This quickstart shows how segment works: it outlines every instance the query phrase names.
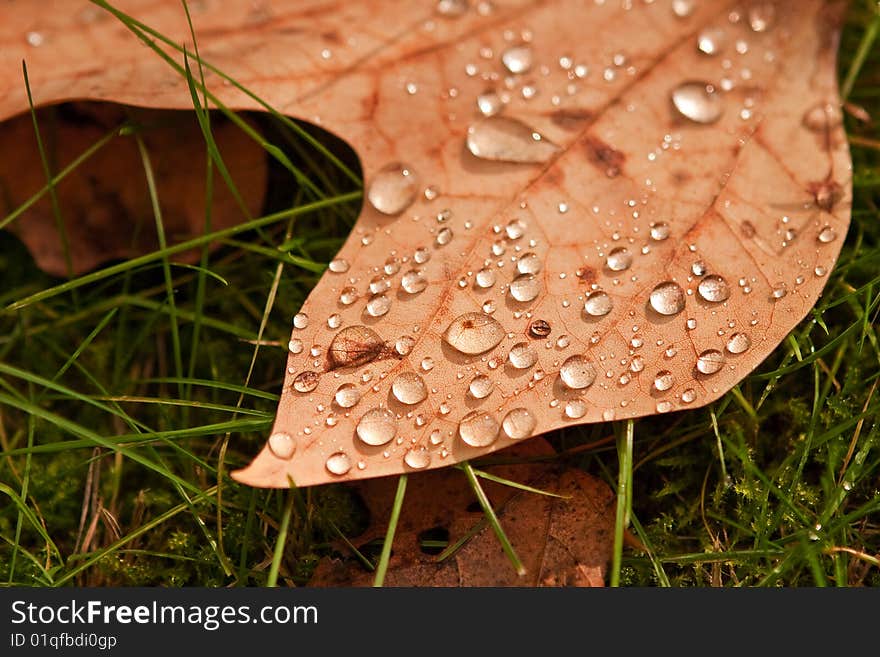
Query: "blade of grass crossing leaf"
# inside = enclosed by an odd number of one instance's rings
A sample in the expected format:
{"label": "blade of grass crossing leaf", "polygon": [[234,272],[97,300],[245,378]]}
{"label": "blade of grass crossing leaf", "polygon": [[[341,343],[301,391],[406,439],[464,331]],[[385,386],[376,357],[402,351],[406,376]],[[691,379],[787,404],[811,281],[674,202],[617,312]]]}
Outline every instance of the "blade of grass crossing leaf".
{"label": "blade of grass crossing leaf", "polygon": [[393,542],[398,522],[404,499],[407,482],[407,474],[401,474],[398,479],[398,484],[390,515],[389,522],[376,570],[373,587],[382,587],[383,585],[391,555]]}
{"label": "blade of grass crossing leaf", "polygon": [[611,571],[610,576],[610,586],[615,587],[620,586],[624,533],[631,514],[633,456],[634,426],[633,420],[628,420],[623,435],[618,441],[618,459],[619,465],[617,491],[617,498]]}
{"label": "blade of grass crossing leaf", "polygon": [[570,499],[571,496],[563,495],[540,489],[524,484],[494,475],[485,471],[474,469],[473,472],[477,477],[523,491],[545,496],[562,499]]}
{"label": "blade of grass crossing leaf", "polygon": [[517,574],[521,576],[526,575],[526,570],[509,539],[504,531],[502,526],[470,463],[464,462],[461,466],[488,522],[493,529],[503,549]]}

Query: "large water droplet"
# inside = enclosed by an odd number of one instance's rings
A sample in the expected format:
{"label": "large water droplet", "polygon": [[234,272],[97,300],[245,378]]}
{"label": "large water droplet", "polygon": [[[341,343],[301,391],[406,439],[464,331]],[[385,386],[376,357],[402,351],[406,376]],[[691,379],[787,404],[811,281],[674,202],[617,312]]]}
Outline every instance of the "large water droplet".
{"label": "large water droplet", "polygon": [[442,335],[443,339],[449,346],[462,353],[469,355],[474,355],[486,352],[498,345],[505,336],[505,331],[499,322],[490,316],[477,312],[469,312],[456,317],[449,325]]}
{"label": "large water droplet", "polygon": [[527,342],[521,342],[512,346],[508,354],[508,360],[512,367],[519,369],[527,369],[533,366],[537,361],[537,354]]}
{"label": "large water droplet", "polygon": [[385,294],[381,294],[373,296],[369,299],[366,305],[366,311],[369,316],[374,317],[379,317],[385,315],[389,310],[391,305],[391,301]]}
{"label": "large water droplet", "polygon": [[623,271],[627,269],[631,266],[633,259],[632,254],[624,247],[619,247],[611,250],[608,254],[606,260],[607,267],[612,271]]}
{"label": "large water droplet", "polygon": [[713,374],[717,372],[723,367],[724,361],[724,357],[722,353],[715,349],[708,349],[699,354],[696,365],[698,371],[704,374]]}
{"label": "large water droplet", "polygon": [[674,375],[669,370],[664,370],[657,373],[654,380],[654,388],[659,391],[668,391],[674,384]]}
{"label": "large water droplet", "polygon": [[475,447],[483,447],[492,444],[497,438],[500,428],[498,421],[488,412],[481,410],[476,410],[470,412],[463,417],[459,424],[459,434],[462,440],[468,445]]}
{"label": "large water droplet", "polygon": [[703,277],[698,286],[698,292],[703,299],[710,302],[722,302],[728,299],[730,294],[730,289],[726,280],[719,275],[714,274]]}
{"label": "large water droplet", "polygon": [[343,408],[350,408],[356,405],[361,400],[361,393],[354,384],[349,383],[345,383],[340,385],[335,394],[334,399],[337,405]]}
{"label": "large water droplet", "polygon": [[531,274],[521,274],[514,279],[510,284],[509,289],[510,296],[517,301],[522,302],[528,302],[534,300],[539,294],[541,290],[541,283],[539,278]]}
{"label": "large water droplet", "polygon": [[406,292],[410,294],[416,294],[426,289],[428,282],[427,278],[423,270],[419,269],[412,269],[405,273],[401,278],[401,288]]}
{"label": "large water droplet", "polygon": [[300,312],[294,316],[293,321],[293,326],[297,329],[305,329],[308,325],[309,321],[308,314]]}
{"label": "large water droplet", "polygon": [[740,354],[750,349],[751,343],[749,336],[746,333],[738,332],[733,334],[732,334],[728,340],[726,347],[727,351],[732,354]]}
{"label": "large water droplet", "polygon": [[573,389],[584,389],[592,385],[596,377],[596,372],[592,363],[584,355],[573,355],[565,360],[560,369],[560,378],[567,387]]}
{"label": "large water droplet", "polygon": [[296,451],[296,444],[292,436],[285,432],[275,432],[269,437],[268,446],[271,452],[277,457],[284,460],[290,460]]}
{"label": "large water droplet", "polygon": [[313,391],[317,386],[320,378],[318,373],[313,371],[302,371],[294,379],[292,386],[297,392],[304,393]]}
{"label": "large water droplet", "polygon": [[541,271],[542,265],[540,258],[534,253],[529,252],[522,255],[517,262],[517,270],[522,274],[536,274]]}
{"label": "large water droplet", "polygon": [[679,85],[672,93],[672,102],[677,111],[684,117],[697,123],[706,124],[714,123],[721,117],[723,110],[723,100],[712,85],[704,82],[691,81]]}
{"label": "large water droplet", "polygon": [[587,314],[594,317],[601,317],[610,313],[613,308],[613,302],[610,296],[604,290],[594,290],[586,295],[584,305],[584,309]]}
{"label": "large water droplet", "polygon": [[533,54],[531,48],[527,45],[522,44],[510,47],[502,53],[502,62],[509,72],[515,74],[525,73],[531,68],[533,61]]}
{"label": "large water droplet", "polygon": [[332,474],[339,476],[344,475],[350,471],[351,467],[351,461],[348,455],[344,452],[339,451],[332,454],[328,457],[325,463],[326,469]]}
{"label": "large water droplet", "polygon": [[469,392],[472,397],[476,399],[481,399],[485,398],[491,393],[494,388],[494,382],[487,376],[481,374],[474,377],[469,384]]}
{"label": "large water droplet", "polygon": [[416,469],[424,469],[431,463],[431,453],[423,446],[414,447],[407,451],[404,456],[404,463],[411,468]]}
{"label": "large water droplet", "polygon": [[542,163],[547,161],[560,149],[557,145],[543,137],[532,128],[519,120],[500,116],[494,116],[481,119],[468,128],[467,137],[467,147],[472,154],[481,159],[519,163]]}
{"label": "large water droplet", "polygon": [[392,392],[394,397],[403,404],[412,405],[418,404],[426,399],[428,393],[426,385],[422,377],[413,372],[403,372],[396,377],[392,384]]}
{"label": "large water droplet", "polygon": [[494,270],[490,268],[483,268],[475,274],[475,282],[478,287],[484,289],[490,288],[495,284],[496,278],[496,274]]}
{"label": "large water droplet", "polygon": [[361,441],[369,445],[376,446],[387,444],[397,435],[397,421],[393,412],[386,408],[376,407],[367,411],[361,418],[356,427],[356,432]]}
{"label": "large water droplet", "polygon": [[409,167],[399,162],[395,162],[385,166],[376,172],[370,185],[367,194],[368,200],[375,209],[384,214],[391,215],[399,214],[408,208],[414,201],[418,192],[418,179]]}
{"label": "large water droplet", "polygon": [[578,419],[582,418],[586,415],[588,408],[586,403],[582,400],[569,400],[566,404],[564,412],[565,412],[565,416],[571,419]]}
{"label": "large water droplet", "polygon": [[328,356],[334,368],[347,367],[352,367],[364,364],[376,359],[382,352],[384,348],[384,342],[376,332],[366,326],[356,325],[342,329],[335,335],[328,350]]}
{"label": "large water droplet", "polygon": [[669,316],[680,313],[684,309],[686,297],[684,292],[680,285],[672,281],[666,281],[657,285],[650,294],[649,299],[650,306],[659,314]]}
{"label": "large water droplet", "polygon": [[534,414],[526,408],[515,408],[507,413],[502,422],[503,430],[508,437],[516,440],[526,438],[532,435],[537,424],[537,420]]}

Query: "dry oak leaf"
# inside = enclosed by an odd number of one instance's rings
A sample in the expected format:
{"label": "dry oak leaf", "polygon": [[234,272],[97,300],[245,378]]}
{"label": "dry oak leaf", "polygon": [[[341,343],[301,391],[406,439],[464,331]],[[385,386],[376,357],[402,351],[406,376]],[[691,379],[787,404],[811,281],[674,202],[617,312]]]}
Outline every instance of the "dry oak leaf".
{"label": "dry oak leaf", "polygon": [[[84,273],[111,259],[131,258],[154,250],[160,245],[143,161],[135,137],[118,135],[75,169],[53,188],[64,225],[70,259],[69,268],[49,194],[31,206],[12,225],[12,230],[23,241],[41,269],[57,277]],[[106,103],[77,102],[38,110],[38,119],[48,159],[59,172],[115,128],[128,121],[141,132],[160,202],[164,232],[168,244],[176,244],[205,232],[205,161],[207,157],[203,135],[192,113],[163,110],[149,110]],[[38,151],[31,115],[24,114],[0,124],[0,140],[7,156],[0,158],[0,196],[3,215],[12,212],[45,186],[46,178]],[[255,216],[261,207],[269,173],[264,150],[236,127],[219,117],[213,120],[212,133],[249,212]],[[211,221],[214,231],[242,222],[244,214],[222,180],[213,190]],[[198,250],[176,255],[175,261],[195,262],[200,255]],[[7,82],[21,85],[20,79]]]}
{"label": "dry oak leaf", "polygon": [[[519,463],[484,467],[490,473],[565,497],[557,498],[520,490],[486,480],[482,484],[527,572],[524,577],[517,574],[478,506],[463,473],[449,468],[410,478],[395,537],[394,548],[385,580],[385,586],[602,586],[613,543],[614,495],[607,485],[579,470],[542,463]],[[358,545],[383,539],[395,494],[395,479],[381,478],[355,484],[375,520],[354,542]],[[374,576],[353,557],[322,559],[311,580],[310,586],[371,586]],[[467,541],[453,554],[438,563],[436,551],[421,549],[423,537],[447,535],[450,546],[467,537]],[[545,440],[535,440],[504,452],[517,451],[520,456],[554,454]]]}
{"label": "dry oak leaf", "polygon": [[[192,6],[201,55],[284,113],[316,123],[346,139],[362,158],[367,197],[357,226],[294,320],[283,393],[269,444],[235,479],[256,486],[310,485],[438,467],[476,457],[564,425],[635,417],[701,406],[721,396],[761,362],[814,305],[838,256],[851,214],[851,171],[835,80],[835,52],[844,3],[819,0],[720,0],[593,3],[573,0],[303,2],[233,3],[205,0]],[[86,26],[74,0],[34,4],[18,0],[0,7],[4,70],[25,56],[40,103],[81,96],[163,107],[186,107],[190,102],[184,81],[110,16],[90,14]],[[177,43],[189,43],[188,29],[177,0],[127,0],[118,6]],[[251,110],[257,102],[211,75],[207,83],[224,102]],[[0,93],[0,118],[24,108],[21,88]],[[41,31],[41,46],[27,47],[26,29]]]}

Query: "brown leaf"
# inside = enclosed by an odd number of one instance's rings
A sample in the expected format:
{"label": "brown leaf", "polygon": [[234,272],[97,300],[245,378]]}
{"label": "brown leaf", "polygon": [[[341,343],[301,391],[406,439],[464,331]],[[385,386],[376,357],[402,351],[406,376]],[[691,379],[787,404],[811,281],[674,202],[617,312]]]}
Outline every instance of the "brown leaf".
{"label": "brown leaf", "polygon": [[[492,474],[562,495],[568,499],[545,496],[486,481],[481,483],[527,572],[518,577],[478,506],[463,473],[448,468],[409,479],[385,581],[386,586],[602,586],[613,542],[614,496],[606,484],[578,470],[538,463],[486,467]],[[356,484],[375,521],[355,542],[358,546],[384,537],[396,487],[394,479],[386,478]],[[321,561],[309,585],[316,586],[369,586],[375,577],[354,558],[328,558]],[[471,534],[478,523],[482,528],[451,556],[438,563],[435,555],[421,548],[422,538],[447,534],[450,545]],[[553,453],[545,441],[537,441],[527,452],[532,455]]]}
{"label": "brown leaf", "polygon": [[[159,245],[143,161],[133,136],[118,136],[69,174],[55,189],[69,247],[71,265],[68,271],[64,248],[48,193],[17,219],[11,227],[28,248],[41,269],[56,276],[83,273],[109,260],[129,258],[155,250]],[[175,111],[147,110],[104,103],[79,102],[38,110],[38,121],[53,173],[57,173],[127,119],[141,128],[155,178],[167,243],[174,244],[204,233],[205,218],[205,141],[193,114]],[[0,159],[0,181],[4,214],[13,211],[46,185],[46,178],[39,155],[31,117],[27,113],[0,124],[0,140],[9,156]],[[214,120],[212,133],[249,210],[255,216],[261,208],[268,172],[264,151],[237,128],[221,118]],[[218,175],[214,189],[211,218],[214,231],[242,222],[242,211]],[[195,262],[200,252],[178,254],[176,261]]]}
{"label": "brown leaf", "polygon": [[[270,443],[236,479],[252,485],[282,487],[379,476],[464,461],[561,426],[642,416],[704,405],[724,394],[765,358],[816,302],[839,252],[850,216],[850,162],[841,121],[835,76],[835,50],[844,3],[813,0],[593,3],[574,0],[422,3],[379,0],[327,4],[292,0],[254,5],[206,0],[193,6],[200,51],[204,58],[286,113],[319,124],[346,139],[361,156],[369,198],[351,235],[295,321],[284,390]],[[182,79],[109,17],[90,17],[87,29],[80,14],[5,2],[0,17],[7,28],[3,62],[27,58],[39,103],[77,95],[155,106],[186,107],[190,102]],[[122,7],[178,43],[189,42],[186,24],[176,1],[127,0]],[[338,328],[367,327],[383,342],[331,351]],[[257,103],[211,75],[208,86],[233,107],[252,109]],[[25,108],[19,84],[0,97],[0,117]],[[340,366],[321,353],[357,354],[356,362]],[[28,48],[24,33],[39,27],[43,45]]]}

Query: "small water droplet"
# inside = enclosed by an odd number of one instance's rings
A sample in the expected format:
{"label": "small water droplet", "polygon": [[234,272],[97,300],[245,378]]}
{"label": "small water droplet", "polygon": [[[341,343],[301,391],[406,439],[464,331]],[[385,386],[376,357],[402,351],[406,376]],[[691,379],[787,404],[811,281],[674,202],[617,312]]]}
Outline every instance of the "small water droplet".
{"label": "small water droplet", "polygon": [[561,380],[568,388],[575,389],[584,389],[592,385],[596,377],[596,372],[592,363],[583,355],[573,355],[565,360],[561,366],[559,375]]}
{"label": "small water droplet", "polygon": [[317,386],[320,378],[318,373],[313,371],[304,371],[295,376],[292,386],[297,392],[304,393],[313,391]]}
{"label": "small water droplet", "polygon": [[284,460],[290,460],[296,451],[296,444],[292,436],[285,432],[275,432],[269,437],[268,446],[271,452],[277,457]]}
{"label": "small water droplet", "polygon": [[732,354],[740,354],[750,349],[751,343],[749,336],[746,333],[738,332],[731,335],[726,345],[727,351]]}
{"label": "small water droplet", "polygon": [[631,266],[633,259],[632,254],[624,247],[618,247],[611,250],[608,254],[606,260],[606,266],[612,271],[623,271],[627,269]]}
{"label": "small water droplet", "polygon": [[701,280],[698,286],[698,291],[700,295],[704,300],[715,303],[722,302],[728,299],[730,294],[729,286],[726,280],[719,275],[712,274],[707,276]]}
{"label": "small water droplet", "polygon": [[418,178],[407,165],[396,162],[384,166],[376,172],[368,188],[367,197],[372,206],[381,213],[389,215],[396,215],[401,213],[409,207],[414,201],[418,192]]}
{"label": "small water droplet", "polygon": [[26,35],[26,40],[28,44],[33,47],[40,47],[44,43],[45,39],[44,35],[42,33],[35,31],[29,31]]}
{"label": "small water droplet", "polygon": [[681,397],[681,402],[688,404],[693,402],[696,398],[696,394],[695,389],[689,388],[682,392]]}
{"label": "small water droplet", "polygon": [[373,296],[369,299],[366,305],[366,311],[369,316],[374,317],[379,317],[385,315],[391,307],[391,300],[383,294]]}
{"label": "small water droplet", "polygon": [[531,274],[521,274],[512,281],[509,286],[509,294],[515,300],[521,302],[529,302],[534,300],[539,294],[541,290],[541,283],[539,278]]}
{"label": "small water droplet", "polygon": [[530,47],[524,44],[511,47],[505,50],[502,54],[502,62],[509,72],[515,74],[519,74],[527,72],[531,68],[533,61],[533,54]]}
{"label": "small water droplet", "polygon": [[669,316],[680,313],[684,309],[686,299],[685,294],[681,286],[672,281],[665,281],[655,286],[649,297],[649,302],[652,308],[659,314]]}
{"label": "small water droplet", "polygon": [[438,14],[446,18],[458,18],[466,13],[469,7],[469,0],[438,0],[435,6],[435,9]]}
{"label": "small water droplet", "polygon": [[475,280],[477,287],[484,289],[490,288],[495,284],[496,278],[496,274],[494,270],[489,268],[483,268],[476,273]]}
{"label": "small water droplet", "polygon": [[780,282],[775,284],[771,287],[770,298],[775,301],[784,298],[787,294],[787,288],[785,283]]}
{"label": "small water droplet", "polygon": [[714,123],[720,118],[723,111],[723,100],[712,85],[705,82],[690,81],[679,85],[672,93],[672,103],[681,116],[697,123],[706,124]]}
{"label": "small water droplet", "polygon": [[695,0],[673,0],[672,5],[673,14],[680,18],[687,18],[692,14],[695,6]]}
{"label": "small water droplet", "polygon": [[444,246],[448,244],[452,240],[453,236],[453,231],[448,227],[443,227],[437,234],[435,239],[435,243],[439,246]]}
{"label": "small water droplet", "polygon": [[651,238],[655,241],[662,241],[667,239],[670,234],[670,229],[668,224],[664,222],[655,222],[650,225],[650,232]]}
{"label": "small water droplet", "polygon": [[425,290],[428,284],[427,278],[423,270],[419,269],[412,269],[405,273],[401,278],[401,288],[406,292],[410,294],[416,294]]}
{"label": "small water droplet", "polygon": [[395,351],[401,356],[407,356],[412,350],[415,345],[415,340],[410,336],[403,335],[395,343]]}
{"label": "small water droplet", "polygon": [[463,354],[474,355],[486,352],[498,345],[505,336],[505,331],[499,322],[486,314],[477,312],[469,312],[456,317],[449,325],[443,334],[443,340],[450,346]]}
{"label": "small water droplet", "polygon": [[336,329],[340,327],[342,323],[341,315],[337,313],[330,314],[327,319],[327,324],[330,329]]}
{"label": "small water droplet", "polygon": [[411,468],[416,469],[424,469],[431,463],[431,455],[427,448],[423,446],[410,448],[404,455],[404,463]]}
{"label": "small water droplet", "polygon": [[390,287],[390,281],[385,275],[378,275],[371,279],[369,286],[370,293],[376,295],[386,292]]}
{"label": "small water droplet", "polygon": [[344,452],[339,451],[332,454],[328,457],[325,463],[326,469],[332,474],[339,476],[344,475],[350,471],[351,467],[351,461],[348,455]]}
{"label": "small water droplet", "polygon": [[841,124],[843,119],[842,113],[839,105],[831,103],[819,103],[806,111],[802,120],[804,126],[809,130],[816,132],[824,132]]}
{"label": "small water droplet", "polygon": [[308,315],[302,312],[295,314],[293,321],[293,326],[297,329],[304,329],[308,326],[309,320]]}
{"label": "small water droplet", "polygon": [[288,350],[293,354],[298,354],[302,352],[304,348],[302,341],[298,339],[294,338],[289,341],[288,346]]}
{"label": "small water droplet", "polygon": [[341,384],[336,391],[334,397],[336,404],[342,408],[350,408],[355,406],[361,399],[361,393],[354,384],[349,383]]}
{"label": "small water droplet", "polygon": [[337,258],[330,261],[328,268],[332,273],[344,273],[348,271],[349,267],[349,263],[345,260],[340,258]]}
{"label": "small water droplet", "polygon": [[832,242],[837,238],[837,234],[835,230],[829,225],[825,225],[819,232],[817,236],[817,240],[821,243],[828,243]]}
{"label": "small water droplet", "polygon": [[539,339],[546,338],[551,332],[551,326],[546,320],[538,319],[531,322],[529,326],[529,335],[534,338]]}
{"label": "small water droplet", "polygon": [[704,374],[714,374],[722,369],[724,362],[724,357],[722,353],[715,349],[708,349],[699,354],[696,365],[698,371]]}
{"label": "small water droplet", "polygon": [[[522,220],[514,219],[509,222],[505,227],[505,232],[509,240],[516,240],[522,238],[526,229],[526,225]],[[498,253],[494,255],[502,255]]]}
{"label": "small water droplet", "polygon": [[532,128],[519,120],[500,116],[494,116],[481,119],[469,127],[467,133],[467,148],[476,157],[488,160],[521,163],[542,163],[547,161],[560,149],[557,145],[543,137]]}
{"label": "small water droplet", "polygon": [[707,271],[706,265],[703,261],[699,260],[692,263],[691,270],[694,275],[700,277],[705,275]]}
{"label": "small water droplet", "polygon": [[817,265],[814,269],[814,274],[819,277],[823,277],[827,274],[827,270],[824,266],[820,265]]}
{"label": "small water droplet", "polygon": [[419,247],[415,249],[413,256],[413,260],[418,264],[424,264],[430,260],[430,253],[426,247]]}
{"label": "small water droplet", "polygon": [[719,28],[713,28],[709,27],[699,33],[697,45],[699,51],[704,54],[711,56],[718,55],[723,48],[726,42],[725,32]]}
{"label": "small water droplet", "polygon": [[357,290],[352,286],[345,286],[340,292],[339,301],[344,305],[349,305],[353,304],[357,300],[359,296]]}
{"label": "small water droplet", "polygon": [[502,426],[505,434],[512,439],[517,440],[529,437],[533,434],[537,423],[537,419],[531,411],[525,408],[515,408],[508,412],[502,420]]}
{"label": "small water droplet", "polygon": [[662,400],[657,402],[656,407],[656,411],[659,413],[666,413],[672,410],[673,407],[671,402],[667,400]]}
{"label": "small water droplet", "polygon": [[534,252],[529,252],[522,255],[517,262],[517,270],[522,274],[536,274],[541,271],[542,265],[540,258]]}
{"label": "small water droplet", "polygon": [[643,370],[645,366],[643,357],[639,355],[632,356],[630,363],[630,369],[633,373],[637,373]]}
{"label": "small water droplet", "polygon": [[508,361],[515,369],[527,369],[533,366],[537,361],[537,354],[528,342],[522,342],[513,345],[508,353]]}
{"label": "small water droplet", "polygon": [[477,106],[482,115],[488,117],[494,116],[502,110],[504,105],[500,96],[492,90],[479,95],[477,98]]}
{"label": "small water droplet", "polygon": [[674,375],[669,370],[664,370],[657,373],[654,380],[654,388],[659,391],[668,391],[674,384]]}
{"label": "small water droplet", "polygon": [[343,329],[335,335],[328,349],[328,356],[334,368],[347,367],[362,365],[376,359],[382,352],[384,348],[384,341],[376,332],[365,326],[355,325]]}
{"label": "small water droplet", "polygon": [[397,432],[397,421],[394,415],[388,408],[376,407],[367,411],[360,419],[356,427],[356,433],[359,439],[368,445],[375,446],[387,444],[393,440]]}
{"label": "small water droplet", "polygon": [[420,368],[425,372],[432,370],[435,365],[434,360],[430,356],[426,356],[421,360],[420,364]]}
{"label": "small water droplet", "polygon": [[470,382],[468,390],[471,396],[476,399],[484,399],[490,394],[494,388],[494,382],[487,376],[481,374],[474,377]]}
{"label": "small water droplet", "polygon": [[423,401],[427,398],[428,392],[427,387],[422,377],[413,372],[402,372],[396,377],[392,383],[392,394],[399,402],[409,405],[414,405]]}
{"label": "small water droplet", "polygon": [[481,410],[476,410],[468,413],[461,419],[458,429],[461,439],[468,445],[475,447],[483,447],[492,444],[497,438],[500,428],[497,420],[488,412]]}
{"label": "small water droplet", "polygon": [[764,32],[771,28],[775,20],[776,12],[775,6],[770,2],[761,2],[750,7],[748,13],[748,19],[751,29],[755,32]]}
{"label": "small water droplet", "polygon": [[601,317],[610,313],[613,308],[613,302],[611,297],[603,290],[594,290],[586,295],[584,303],[584,309],[587,314],[594,317]]}
{"label": "small water droplet", "polygon": [[566,416],[571,419],[580,419],[586,415],[588,408],[586,403],[582,400],[571,400],[566,403],[564,411]]}

